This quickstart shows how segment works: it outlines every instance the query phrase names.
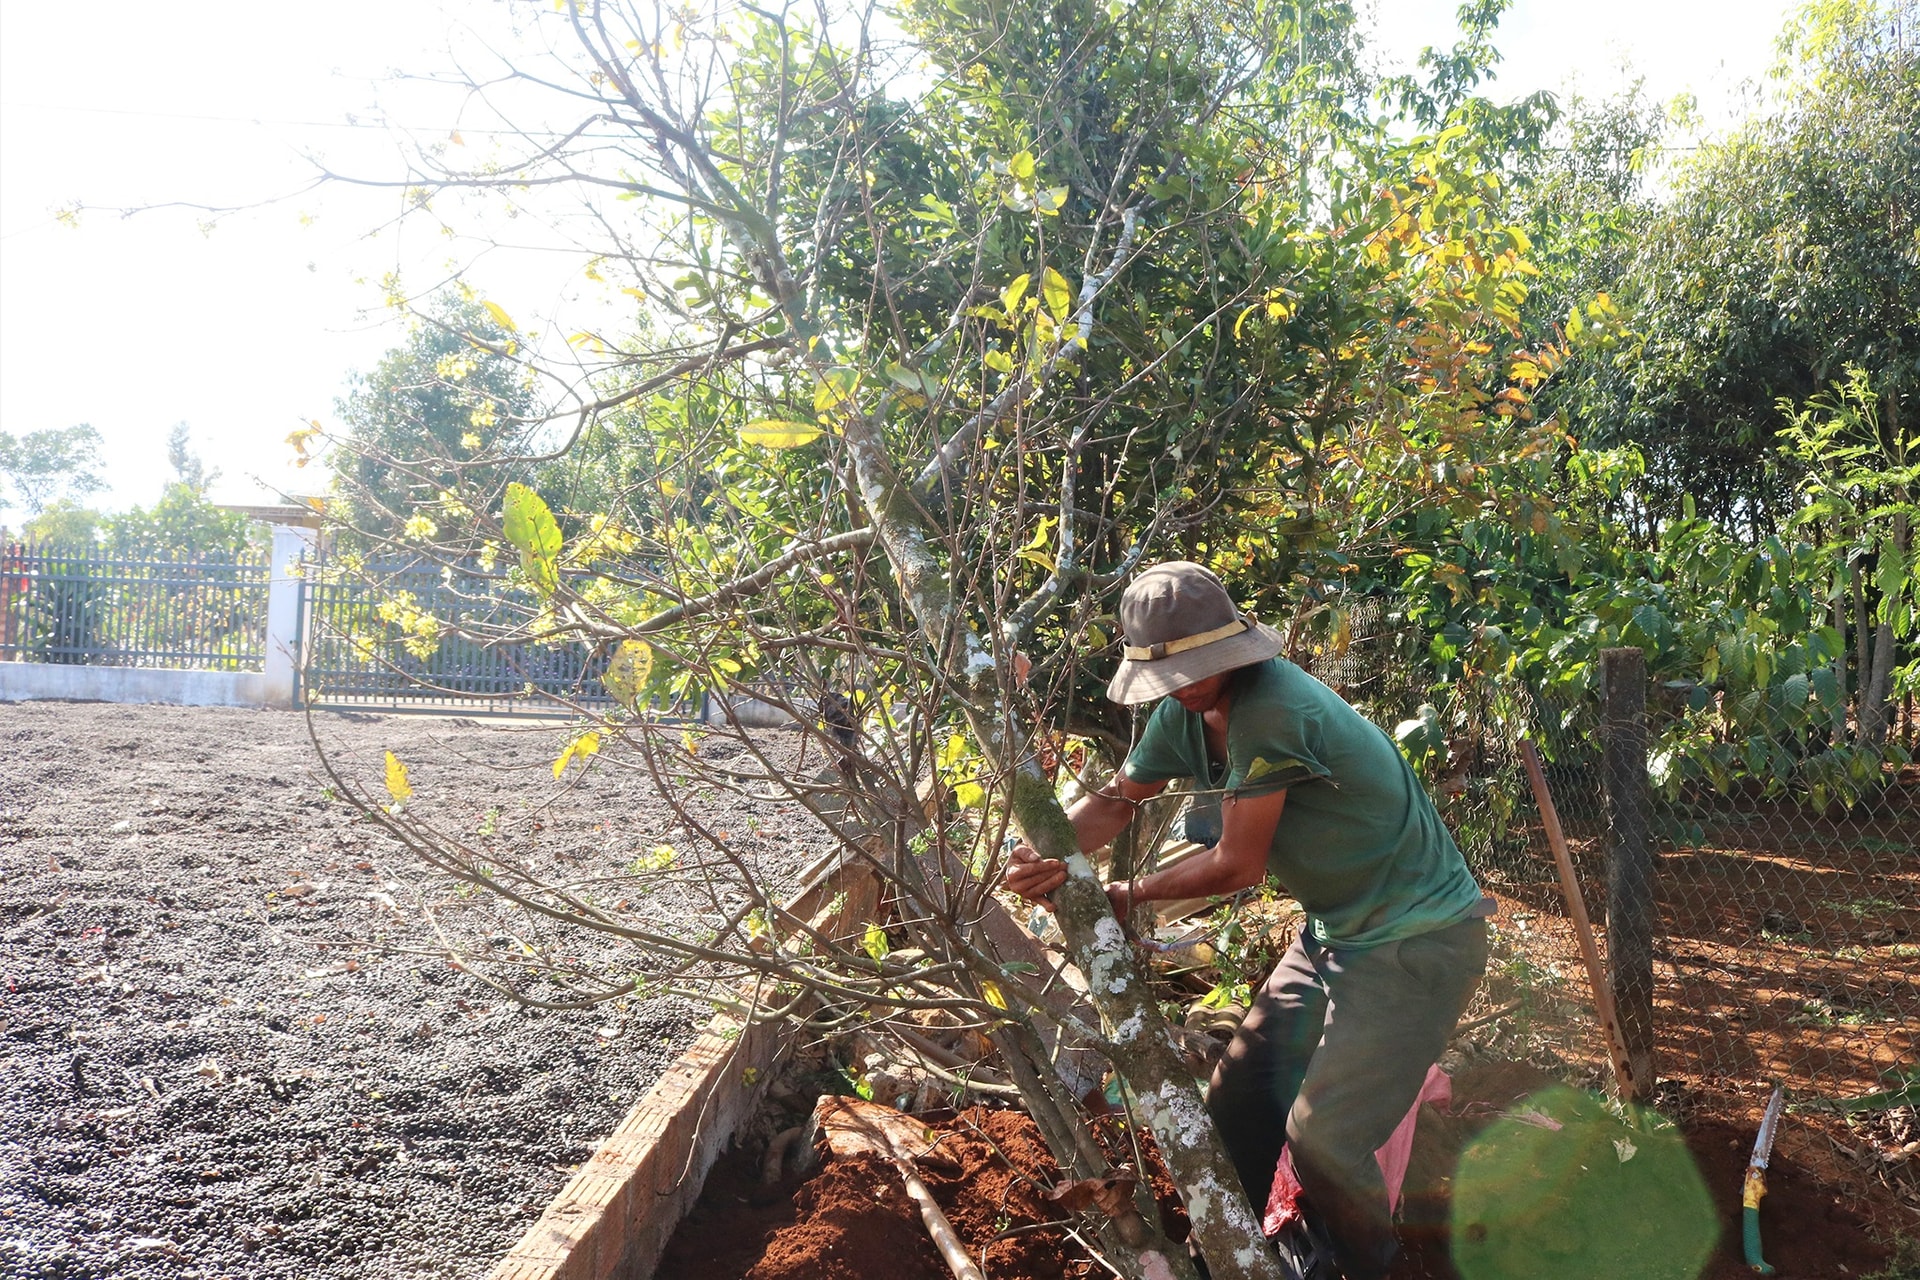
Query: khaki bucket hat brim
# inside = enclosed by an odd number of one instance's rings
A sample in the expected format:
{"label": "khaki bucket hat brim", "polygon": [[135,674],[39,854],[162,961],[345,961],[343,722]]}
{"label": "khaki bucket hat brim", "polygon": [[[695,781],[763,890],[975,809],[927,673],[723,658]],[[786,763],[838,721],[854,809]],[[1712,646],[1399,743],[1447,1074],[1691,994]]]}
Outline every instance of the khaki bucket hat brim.
{"label": "khaki bucket hat brim", "polygon": [[1207,632],[1145,648],[1127,646],[1126,654],[1107,688],[1108,697],[1117,704],[1130,705],[1150,701],[1217,674],[1269,660],[1284,651],[1285,639],[1273,628],[1243,616],[1218,630],[1227,634]]}

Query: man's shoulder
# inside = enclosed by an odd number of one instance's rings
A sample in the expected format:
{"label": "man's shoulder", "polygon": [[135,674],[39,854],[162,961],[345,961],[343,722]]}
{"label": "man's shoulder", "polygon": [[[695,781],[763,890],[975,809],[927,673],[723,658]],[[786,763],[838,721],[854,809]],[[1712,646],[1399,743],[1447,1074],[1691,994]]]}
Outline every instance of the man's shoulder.
{"label": "man's shoulder", "polygon": [[1275,657],[1258,665],[1249,672],[1246,683],[1236,696],[1242,703],[1272,706],[1300,713],[1322,710],[1329,707],[1351,709],[1338,694],[1303,668],[1283,657]]}

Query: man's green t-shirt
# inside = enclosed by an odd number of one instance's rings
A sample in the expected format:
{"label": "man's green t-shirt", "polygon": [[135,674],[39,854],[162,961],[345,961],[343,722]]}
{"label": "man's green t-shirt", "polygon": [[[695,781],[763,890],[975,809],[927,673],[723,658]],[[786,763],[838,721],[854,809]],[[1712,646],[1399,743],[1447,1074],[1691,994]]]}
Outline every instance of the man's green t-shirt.
{"label": "man's green t-shirt", "polygon": [[1124,767],[1130,780],[1145,783],[1192,777],[1201,789],[1220,789],[1230,796],[1254,796],[1285,788],[1289,793],[1268,854],[1268,868],[1307,911],[1313,937],[1331,947],[1367,947],[1449,926],[1477,915],[1481,894],[1457,847],[1416,777],[1388,735],[1318,680],[1282,658],[1241,669],[1230,685],[1226,762],[1209,761],[1202,718],[1168,696],[1156,707]]}

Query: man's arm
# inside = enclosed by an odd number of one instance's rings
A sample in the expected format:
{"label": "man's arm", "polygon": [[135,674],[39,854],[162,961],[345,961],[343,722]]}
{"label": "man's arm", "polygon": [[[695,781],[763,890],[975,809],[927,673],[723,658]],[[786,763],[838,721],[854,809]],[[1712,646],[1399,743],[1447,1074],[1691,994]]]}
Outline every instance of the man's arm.
{"label": "man's arm", "polygon": [[[1111,842],[1132,820],[1140,804],[1164,791],[1166,782],[1141,783],[1132,781],[1122,771],[1103,788],[1083,795],[1069,810],[1067,815],[1075,830],[1079,851],[1090,852]],[[1068,878],[1065,863],[1056,859],[1043,859],[1023,841],[1012,850],[1002,886],[1030,900],[1045,901]]]}
{"label": "man's arm", "polygon": [[1258,884],[1265,877],[1268,853],[1288,794],[1284,789],[1248,798],[1228,796],[1222,805],[1222,837],[1215,847],[1165,869],[1107,886],[1117,915],[1124,919],[1131,907],[1139,903],[1223,895]]}

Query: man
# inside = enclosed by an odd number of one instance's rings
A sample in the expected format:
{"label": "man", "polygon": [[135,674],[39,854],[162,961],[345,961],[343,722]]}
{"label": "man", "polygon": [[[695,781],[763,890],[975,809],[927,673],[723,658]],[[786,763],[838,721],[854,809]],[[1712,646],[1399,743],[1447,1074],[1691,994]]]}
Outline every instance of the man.
{"label": "man", "polygon": [[[1311,1210],[1347,1280],[1384,1277],[1397,1251],[1385,1187],[1373,1154],[1408,1112],[1485,968],[1487,949],[1482,895],[1433,806],[1391,739],[1327,687],[1281,657],[1281,635],[1241,615],[1216,577],[1198,563],[1166,562],[1143,571],[1125,592],[1119,612],[1127,646],[1107,695],[1123,705],[1162,699],[1113,783],[1078,800],[1069,813],[1083,852],[1105,846],[1171,778],[1193,778],[1198,790],[1223,793],[1219,842],[1175,866],[1106,887],[1121,919],[1138,903],[1234,893],[1273,874],[1306,910],[1308,923],[1269,977],[1212,1077],[1207,1105],[1257,1213],[1265,1206],[1283,1144],[1287,1145]],[[1065,866],[1022,845],[1013,849],[1005,887],[1030,899],[1043,899],[1066,880]]]}

